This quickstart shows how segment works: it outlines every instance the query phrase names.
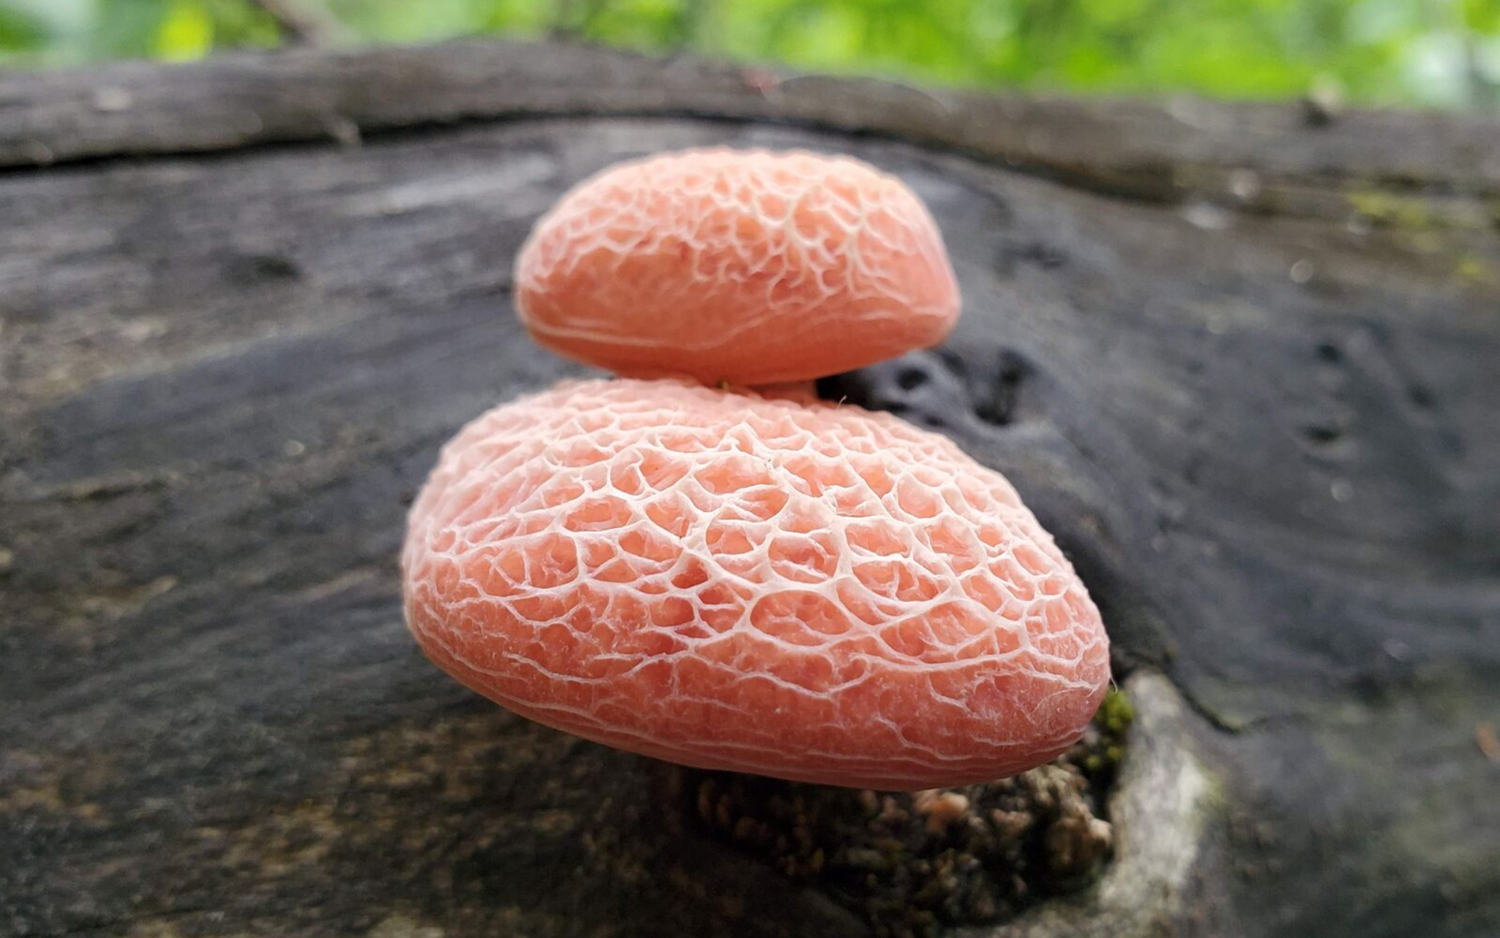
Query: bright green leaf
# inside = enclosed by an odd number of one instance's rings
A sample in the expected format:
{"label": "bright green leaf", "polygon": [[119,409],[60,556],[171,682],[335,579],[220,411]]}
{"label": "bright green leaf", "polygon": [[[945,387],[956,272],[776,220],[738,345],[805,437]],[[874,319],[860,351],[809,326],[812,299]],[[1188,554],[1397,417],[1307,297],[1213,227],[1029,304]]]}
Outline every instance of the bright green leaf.
{"label": "bright green leaf", "polygon": [[170,61],[187,61],[201,58],[213,48],[214,36],[213,20],[202,3],[194,0],[175,0],[156,31],[153,51],[157,57]]}
{"label": "bright green leaf", "polygon": [[0,5],[0,49],[11,51],[32,51],[41,46],[48,38],[47,33],[43,25],[38,19],[24,11],[9,9]]}

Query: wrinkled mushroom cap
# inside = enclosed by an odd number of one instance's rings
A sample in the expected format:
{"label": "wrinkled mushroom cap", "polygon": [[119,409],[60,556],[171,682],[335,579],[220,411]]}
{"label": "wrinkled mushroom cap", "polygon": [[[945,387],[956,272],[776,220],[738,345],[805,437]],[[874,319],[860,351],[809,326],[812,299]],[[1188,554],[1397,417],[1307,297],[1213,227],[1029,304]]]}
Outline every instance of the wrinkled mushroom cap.
{"label": "wrinkled mushroom cap", "polygon": [[807,153],[705,149],[662,155],[609,168],[573,189],[537,225],[518,256],[515,279],[518,314],[537,341],[571,358],[634,376],[688,375],[706,383],[762,384],[810,379],[845,371],[939,343],[952,329],[959,311],[959,292],[938,228],[919,198],[901,181],[858,160]]}
{"label": "wrinkled mushroom cap", "polygon": [[403,562],[407,623],[430,658],[462,682],[524,716],[596,741],[689,765],[846,786],[903,789],[967,784],[1013,774],[1055,758],[1081,735],[1109,683],[1108,642],[1097,610],[1068,562],[1003,477],[971,460],[945,438],[856,407],[788,402],[667,381],[614,380],[570,383],[494,409],[471,423],[448,445],[411,511]]}

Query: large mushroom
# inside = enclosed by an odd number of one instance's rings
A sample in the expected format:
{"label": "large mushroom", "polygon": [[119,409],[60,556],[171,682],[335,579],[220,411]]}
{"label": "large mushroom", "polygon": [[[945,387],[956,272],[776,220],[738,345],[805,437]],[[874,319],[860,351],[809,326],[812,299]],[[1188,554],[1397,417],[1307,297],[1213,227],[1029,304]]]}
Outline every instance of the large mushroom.
{"label": "large mushroom", "polygon": [[407,620],[428,656],[457,679],[522,715],[597,741],[680,763],[853,787],[908,789],[965,784],[1007,776],[1051,760],[1078,739],[1101,700],[1110,676],[1107,641],[1098,612],[1069,564],[1005,479],[964,455],[948,440],[887,415],[826,403],[806,405],[675,382],[626,380],[575,382],[492,410],[466,427],[448,446],[412,510],[404,558]]}

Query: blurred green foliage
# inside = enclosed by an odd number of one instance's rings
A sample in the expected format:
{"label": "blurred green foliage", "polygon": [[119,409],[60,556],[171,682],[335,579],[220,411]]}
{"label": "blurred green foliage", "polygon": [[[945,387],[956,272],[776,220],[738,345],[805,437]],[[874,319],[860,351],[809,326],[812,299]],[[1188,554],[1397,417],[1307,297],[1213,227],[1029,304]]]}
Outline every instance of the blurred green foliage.
{"label": "blurred green foliage", "polygon": [[0,0],[0,61],[16,66],[54,65],[124,57],[192,59],[219,49],[275,46],[289,37],[270,9],[290,10],[348,43],[409,42],[478,34],[568,37],[654,51],[682,50],[746,61],[778,61],[804,69],[862,73],[965,86],[1146,94],[1188,91],[1227,97],[1282,97],[1331,92],[1359,102],[1494,107],[1500,82],[1500,0],[273,0]]}

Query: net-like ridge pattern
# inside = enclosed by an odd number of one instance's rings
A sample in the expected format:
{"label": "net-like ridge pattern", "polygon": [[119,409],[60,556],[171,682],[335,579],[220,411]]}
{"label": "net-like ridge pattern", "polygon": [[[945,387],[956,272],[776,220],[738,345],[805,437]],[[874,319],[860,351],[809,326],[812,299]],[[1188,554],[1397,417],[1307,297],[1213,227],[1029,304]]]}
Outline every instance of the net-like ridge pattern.
{"label": "net-like ridge pattern", "polygon": [[538,224],[516,260],[516,300],[521,319],[540,342],[570,357],[634,376],[678,373],[709,383],[761,384],[821,377],[880,361],[941,342],[957,320],[960,294],[938,228],[920,199],[901,181],[857,160],[793,151],[706,149],[684,151],[611,167],[574,188]]}
{"label": "net-like ridge pattern", "polygon": [[896,789],[962,784],[1010,775],[1053,758],[1081,735],[1109,681],[1108,644],[1099,614],[1068,562],[1004,478],[972,461],[948,440],[883,414],[827,403],[806,405],[675,382],[626,380],[573,382],[496,408],[473,421],[450,442],[412,509],[403,560],[408,624],[428,655],[457,679],[524,716],[602,743],[685,764],[830,784]]}

